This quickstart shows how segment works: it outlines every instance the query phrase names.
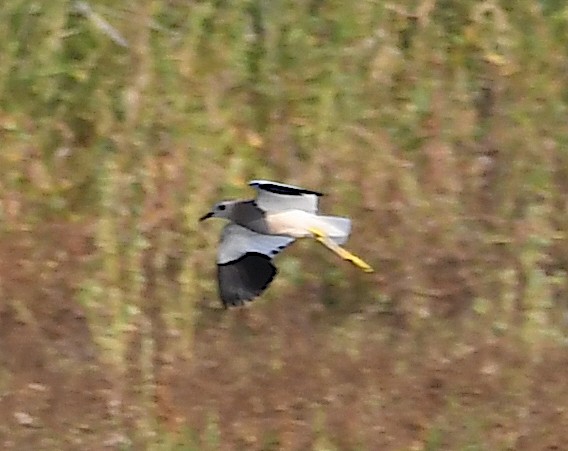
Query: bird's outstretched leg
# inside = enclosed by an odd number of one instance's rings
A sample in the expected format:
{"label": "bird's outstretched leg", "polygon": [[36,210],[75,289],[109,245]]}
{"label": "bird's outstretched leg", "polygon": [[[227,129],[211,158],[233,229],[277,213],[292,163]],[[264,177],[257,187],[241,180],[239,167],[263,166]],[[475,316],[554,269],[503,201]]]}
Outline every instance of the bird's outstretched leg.
{"label": "bird's outstretched leg", "polygon": [[323,232],[316,228],[309,228],[308,231],[313,234],[314,238],[323,245],[329,249],[343,259],[350,262],[365,272],[374,272],[373,268],[361,259],[345,249],[340,246],[336,243]]}

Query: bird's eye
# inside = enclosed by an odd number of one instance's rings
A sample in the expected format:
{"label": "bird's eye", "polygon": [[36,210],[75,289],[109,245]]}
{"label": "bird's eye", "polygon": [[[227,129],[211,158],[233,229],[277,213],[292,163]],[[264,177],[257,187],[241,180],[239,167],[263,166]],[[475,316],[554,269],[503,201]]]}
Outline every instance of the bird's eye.
{"label": "bird's eye", "polygon": [[219,204],[218,209],[222,211],[226,209],[226,206],[224,205],[220,205]]}

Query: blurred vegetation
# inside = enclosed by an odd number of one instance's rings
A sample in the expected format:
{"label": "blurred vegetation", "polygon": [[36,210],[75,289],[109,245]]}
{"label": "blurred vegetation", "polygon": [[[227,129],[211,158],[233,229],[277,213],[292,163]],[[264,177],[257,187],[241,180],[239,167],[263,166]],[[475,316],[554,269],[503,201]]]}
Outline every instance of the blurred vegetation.
{"label": "blurred vegetation", "polygon": [[[404,334],[415,354],[401,350],[400,360],[411,368],[423,345],[458,346],[462,340],[487,343],[505,336],[523,350],[521,361],[540,363],[533,350],[552,339],[554,350],[566,345],[568,303],[568,6],[561,0],[445,1],[238,0],[66,1],[4,0],[0,6],[0,234],[2,243],[1,312],[40,326],[53,312],[39,303],[61,299],[48,291],[66,286],[65,299],[85,317],[96,363],[106,376],[110,400],[132,398],[139,411],[111,413],[112,430],[129,431],[110,445],[170,449],[281,449],[285,440],[272,428],[260,439],[231,445],[231,427],[216,401],[200,400],[202,423],[180,422],[172,433],[160,412],[161,379],[180,361],[191,363],[224,345],[238,353],[236,342],[251,348],[251,338],[276,342],[259,352],[272,372],[281,366],[282,336],[266,325],[272,322],[282,327],[304,321],[302,344],[323,346],[326,357],[342,359],[333,346],[357,357],[368,339],[352,338],[379,328],[386,332],[372,340],[392,340]],[[354,218],[354,233],[349,246],[377,269],[372,276],[361,274],[311,243],[301,243],[279,260],[281,276],[250,312],[220,312],[216,292],[214,254],[220,226],[199,227],[196,220],[217,199],[251,195],[245,181],[253,178],[270,178],[326,191],[322,209]],[[384,442],[397,449],[514,449],[519,444],[504,425],[503,438],[485,434],[484,411],[474,412],[451,398],[430,426],[417,428],[409,441]],[[369,431],[352,431],[342,438],[328,429],[326,404],[314,403],[310,449],[375,449]],[[526,388],[529,380],[508,374],[503,380]],[[230,371],[255,371],[253,362],[244,360]],[[225,335],[203,344],[217,327]],[[472,422],[460,430],[451,420]],[[297,310],[284,314],[287,302]],[[137,373],[136,390],[129,377]]]}

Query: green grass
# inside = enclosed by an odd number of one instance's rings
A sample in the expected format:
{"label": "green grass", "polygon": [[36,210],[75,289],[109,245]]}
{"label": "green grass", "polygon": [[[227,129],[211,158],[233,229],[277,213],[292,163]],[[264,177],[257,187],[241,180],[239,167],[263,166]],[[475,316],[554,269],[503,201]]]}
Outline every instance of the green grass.
{"label": "green grass", "polygon": [[[61,285],[70,286],[70,302],[84,314],[100,371],[108,376],[110,392],[134,406],[136,422],[121,410],[108,423],[148,449],[219,449],[233,440],[244,448],[281,449],[306,426],[299,422],[289,437],[271,422],[259,436],[254,425],[238,439],[216,404],[200,400],[208,414],[204,425],[181,421],[189,433],[165,431],[154,405],[156,388],[178,362],[193,362],[212,328],[222,330],[216,340],[235,340],[247,348],[250,336],[273,344],[261,351],[272,374],[286,374],[288,328],[304,320],[297,333],[308,336],[314,328],[330,361],[317,368],[325,374],[334,358],[364,359],[365,346],[410,333],[407,358],[401,358],[402,378],[411,378],[412,354],[421,352],[421,343],[458,353],[467,333],[509,349],[522,346],[524,359],[533,361],[550,341],[561,347],[568,290],[568,149],[566,77],[568,12],[563,1],[471,2],[288,1],[155,1],[143,3],[3,0],[0,10],[0,227],[5,255],[19,255],[30,264],[18,277],[35,282],[4,286],[2,307],[45,338],[44,320],[50,309],[38,310],[37,301],[64,266]],[[213,256],[220,226],[199,226],[196,220],[218,198],[250,195],[245,181],[252,178],[272,178],[326,191],[324,210],[353,217],[355,232],[348,246],[378,270],[373,276],[362,275],[309,244],[300,244],[280,260],[281,278],[246,317],[217,312]],[[400,449],[488,449],[513,438],[486,439],[483,411],[457,410],[457,419],[442,410],[432,424],[408,441],[386,420],[385,446]],[[359,431],[347,424],[345,437],[326,424],[333,408],[316,404],[307,420],[313,436],[307,445],[316,449],[372,449],[374,437],[369,424]],[[60,263],[73,254],[72,230],[88,241],[88,251],[72,268]],[[258,365],[251,350],[231,372],[248,374]],[[296,320],[278,307],[300,297]],[[297,359],[318,355],[308,338]],[[11,371],[2,371],[2,392],[13,386]],[[51,225],[61,225],[69,234],[43,234]],[[213,353],[222,353],[221,344],[212,342]]]}

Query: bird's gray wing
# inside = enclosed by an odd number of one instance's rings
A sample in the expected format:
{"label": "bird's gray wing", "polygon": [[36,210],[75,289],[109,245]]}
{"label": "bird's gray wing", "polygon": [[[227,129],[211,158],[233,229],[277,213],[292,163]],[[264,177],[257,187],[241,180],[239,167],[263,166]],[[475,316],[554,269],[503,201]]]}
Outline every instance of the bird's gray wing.
{"label": "bird's gray wing", "polygon": [[218,279],[219,293],[224,306],[241,305],[260,295],[269,285],[277,273],[277,269],[272,263],[273,258],[293,242],[293,238],[275,235],[262,235],[233,223],[226,225],[223,231],[217,257]]}
{"label": "bird's gray wing", "polygon": [[258,207],[267,212],[278,212],[293,209],[303,210],[312,213],[317,213],[318,209],[318,198],[323,195],[322,193],[305,189],[300,187],[264,180],[253,180],[248,183],[257,191],[257,196],[256,203]]}

